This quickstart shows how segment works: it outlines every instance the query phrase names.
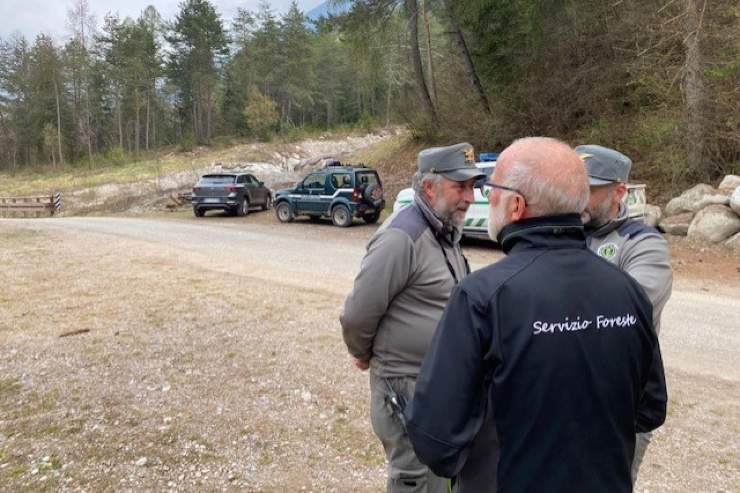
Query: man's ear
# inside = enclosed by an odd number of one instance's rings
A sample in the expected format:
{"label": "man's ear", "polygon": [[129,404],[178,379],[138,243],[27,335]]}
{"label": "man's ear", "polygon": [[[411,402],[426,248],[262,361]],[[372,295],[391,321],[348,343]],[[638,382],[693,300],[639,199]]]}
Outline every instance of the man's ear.
{"label": "man's ear", "polygon": [[615,192],[615,198],[617,203],[620,202],[627,192],[627,188],[625,183],[616,183]]}
{"label": "man's ear", "polygon": [[434,182],[429,180],[422,182],[422,191],[424,194],[426,199],[430,202],[434,202],[436,198],[436,186]]}
{"label": "man's ear", "polygon": [[521,219],[525,216],[526,204],[524,197],[517,193],[513,195],[513,196],[509,202],[508,207],[510,213],[510,217],[512,221],[517,221]]}

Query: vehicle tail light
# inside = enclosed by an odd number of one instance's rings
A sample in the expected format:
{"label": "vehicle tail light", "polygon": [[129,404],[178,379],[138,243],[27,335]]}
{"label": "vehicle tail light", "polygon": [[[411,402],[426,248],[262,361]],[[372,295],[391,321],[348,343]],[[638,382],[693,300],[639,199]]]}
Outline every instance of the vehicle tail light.
{"label": "vehicle tail light", "polygon": [[233,192],[237,190],[239,187],[235,185],[226,185],[225,188],[225,190],[229,192]]}
{"label": "vehicle tail light", "polygon": [[354,188],[352,194],[352,200],[353,202],[357,202],[361,200],[362,196],[362,192],[361,189],[357,188]]}
{"label": "vehicle tail light", "polygon": [[200,187],[193,187],[192,190],[193,193],[196,193],[200,191]]}

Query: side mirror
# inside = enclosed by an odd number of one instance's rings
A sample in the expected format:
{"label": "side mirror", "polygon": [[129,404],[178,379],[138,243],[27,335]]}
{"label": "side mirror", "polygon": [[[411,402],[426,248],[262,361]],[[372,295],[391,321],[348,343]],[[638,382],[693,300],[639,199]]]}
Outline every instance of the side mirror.
{"label": "side mirror", "polygon": [[258,185],[260,186],[264,186],[264,182],[260,181],[258,181]]}

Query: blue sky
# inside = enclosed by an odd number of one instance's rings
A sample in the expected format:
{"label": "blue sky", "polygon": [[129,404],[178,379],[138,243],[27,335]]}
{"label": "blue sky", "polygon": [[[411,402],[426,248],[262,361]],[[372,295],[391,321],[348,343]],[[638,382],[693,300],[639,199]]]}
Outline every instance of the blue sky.
{"label": "blue sky", "polygon": [[[67,35],[67,12],[73,4],[73,0],[0,0],[0,37],[6,39],[15,32],[19,32],[31,40],[39,33],[51,34],[58,41],[63,41]],[[149,5],[154,5],[163,17],[168,20],[172,19],[178,10],[178,4],[183,0],[87,0],[99,27],[106,12],[118,12],[121,17],[137,17]],[[230,19],[239,7],[255,11],[260,0],[211,0],[224,19]],[[270,0],[269,2],[275,11],[284,12],[289,5],[291,0]],[[324,2],[323,0],[297,0],[300,8],[306,11]]]}

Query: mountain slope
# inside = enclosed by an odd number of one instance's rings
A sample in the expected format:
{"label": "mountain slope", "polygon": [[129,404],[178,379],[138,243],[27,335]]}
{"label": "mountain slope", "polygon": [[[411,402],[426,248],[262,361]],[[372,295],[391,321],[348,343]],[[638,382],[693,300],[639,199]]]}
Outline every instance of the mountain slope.
{"label": "mountain slope", "polygon": [[307,12],[305,14],[307,18],[313,21],[317,20],[322,17],[326,17],[330,15],[335,15],[340,14],[346,12],[350,9],[349,4],[331,6],[329,1],[325,1]]}

